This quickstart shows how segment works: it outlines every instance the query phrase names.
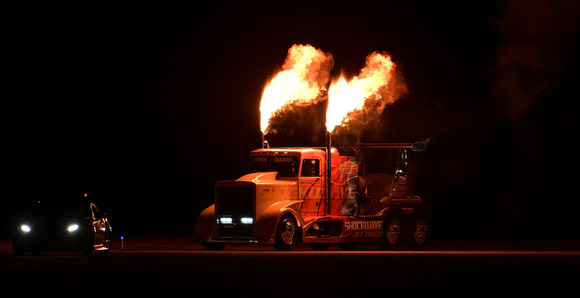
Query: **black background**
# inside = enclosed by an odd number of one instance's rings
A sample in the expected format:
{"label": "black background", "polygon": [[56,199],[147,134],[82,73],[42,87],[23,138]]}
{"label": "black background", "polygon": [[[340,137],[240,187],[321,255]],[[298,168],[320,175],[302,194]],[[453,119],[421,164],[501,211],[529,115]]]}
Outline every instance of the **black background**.
{"label": "black background", "polygon": [[[578,155],[574,146],[578,133],[578,113],[575,96],[578,76],[578,28],[579,4],[573,1],[488,1],[459,3],[422,1],[308,2],[289,1],[276,4],[256,2],[167,3],[129,4],[95,3],[6,8],[10,17],[5,40],[8,81],[4,108],[5,190],[2,202],[2,235],[7,235],[13,207],[25,201],[63,193],[87,194],[109,215],[116,236],[191,236],[196,216],[212,202],[215,181],[240,178],[247,170],[249,153],[260,146],[259,105],[264,85],[279,71],[292,44],[309,44],[334,56],[333,79],[342,72],[351,77],[363,67],[366,56],[375,51],[388,52],[401,69],[410,93],[383,112],[379,127],[369,128],[362,141],[409,142],[431,137],[428,150],[418,158],[421,164],[417,190],[432,206],[433,236],[466,238],[479,237],[562,239],[578,239],[577,182]],[[324,146],[322,106],[293,112],[286,120],[277,122],[280,134],[268,136],[271,146]]]}

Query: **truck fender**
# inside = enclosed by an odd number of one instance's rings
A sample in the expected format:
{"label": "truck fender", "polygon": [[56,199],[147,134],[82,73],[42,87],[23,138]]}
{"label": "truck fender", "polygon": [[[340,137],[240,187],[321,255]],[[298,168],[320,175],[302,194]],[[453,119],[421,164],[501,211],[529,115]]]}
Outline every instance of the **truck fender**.
{"label": "truck fender", "polygon": [[254,234],[254,239],[260,241],[265,241],[270,244],[275,242],[275,235],[278,222],[283,215],[288,213],[292,214],[295,218],[298,226],[301,227],[303,224],[298,207],[301,202],[299,201],[282,201],[274,204],[265,209],[256,219]]}
{"label": "truck fender", "polygon": [[207,208],[203,210],[196,221],[194,230],[193,239],[195,241],[207,241],[211,240],[212,236],[215,232],[216,223],[215,214],[215,205],[212,205]]}

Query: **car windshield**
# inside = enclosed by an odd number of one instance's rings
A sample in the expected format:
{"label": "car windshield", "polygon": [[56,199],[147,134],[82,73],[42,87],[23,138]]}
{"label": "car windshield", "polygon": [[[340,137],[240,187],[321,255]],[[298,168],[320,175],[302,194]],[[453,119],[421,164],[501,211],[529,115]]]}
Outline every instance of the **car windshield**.
{"label": "car windshield", "polygon": [[30,205],[29,205],[22,210],[24,215],[27,216],[39,219],[44,218],[86,218],[91,216],[91,211],[87,202],[83,200],[40,200]]}
{"label": "car windshield", "polygon": [[250,162],[250,173],[261,172],[278,172],[277,177],[296,177],[298,173],[299,169],[299,162],[300,158],[296,156],[252,156]]}

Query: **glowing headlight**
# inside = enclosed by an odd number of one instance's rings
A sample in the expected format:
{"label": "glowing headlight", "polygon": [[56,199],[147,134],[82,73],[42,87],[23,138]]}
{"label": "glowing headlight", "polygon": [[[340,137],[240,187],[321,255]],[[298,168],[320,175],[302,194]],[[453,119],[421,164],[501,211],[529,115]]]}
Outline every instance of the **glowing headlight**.
{"label": "glowing headlight", "polygon": [[31,231],[31,228],[27,225],[22,225],[21,228],[22,231],[27,233]]}
{"label": "glowing headlight", "polygon": [[233,219],[230,217],[221,217],[220,219],[220,223],[225,224],[231,224],[233,223]]}
{"label": "glowing headlight", "polygon": [[67,230],[70,232],[72,232],[78,230],[79,226],[76,224],[72,224],[74,225],[70,225]]}
{"label": "glowing headlight", "polygon": [[252,224],[253,222],[253,218],[249,217],[242,217],[241,220],[242,223],[245,224]]}

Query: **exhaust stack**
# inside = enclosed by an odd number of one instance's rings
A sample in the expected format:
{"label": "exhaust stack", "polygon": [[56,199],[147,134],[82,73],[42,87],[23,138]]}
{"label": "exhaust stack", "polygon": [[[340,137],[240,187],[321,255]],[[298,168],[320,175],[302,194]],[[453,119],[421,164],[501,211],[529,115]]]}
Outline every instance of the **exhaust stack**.
{"label": "exhaust stack", "polygon": [[331,211],[331,156],[331,133],[327,131],[326,134],[326,150],[327,154],[326,159],[327,163],[326,164],[326,210],[327,215],[330,215]]}
{"label": "exhaust stack", "polygon": [[261,137],[262,149],[269,149],[269,144],[267,140],[265,140],[265,136],[263,132],[262,131]]}

